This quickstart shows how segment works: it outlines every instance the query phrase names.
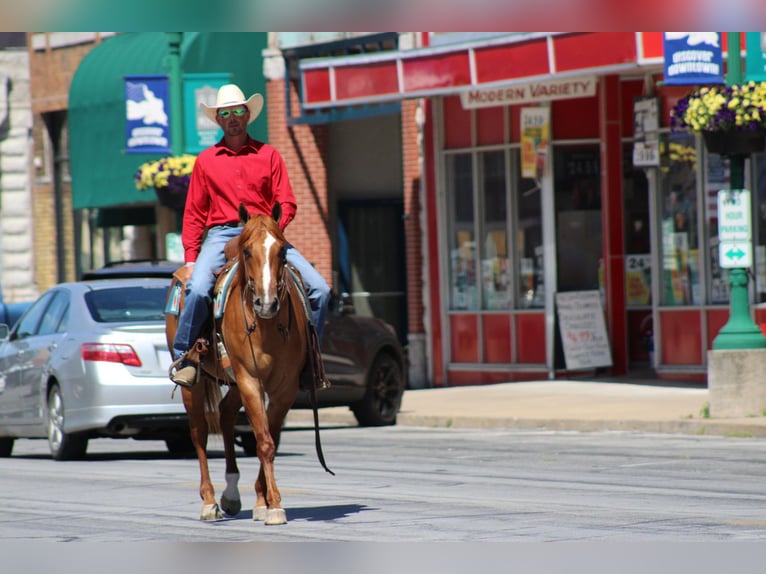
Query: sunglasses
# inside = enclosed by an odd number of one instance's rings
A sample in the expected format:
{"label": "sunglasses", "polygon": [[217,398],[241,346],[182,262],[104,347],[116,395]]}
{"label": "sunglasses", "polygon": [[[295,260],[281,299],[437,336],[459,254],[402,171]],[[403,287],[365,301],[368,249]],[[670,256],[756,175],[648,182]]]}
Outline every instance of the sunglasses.
{"label": "sunglasses", "polygon": [[243,107],[239,107],[231,110],[227,109],[221,110],[218,111],[218,116],[223,119],[229,118],[232,113],[237,117],[241,117],[245,115],[247,108]]}

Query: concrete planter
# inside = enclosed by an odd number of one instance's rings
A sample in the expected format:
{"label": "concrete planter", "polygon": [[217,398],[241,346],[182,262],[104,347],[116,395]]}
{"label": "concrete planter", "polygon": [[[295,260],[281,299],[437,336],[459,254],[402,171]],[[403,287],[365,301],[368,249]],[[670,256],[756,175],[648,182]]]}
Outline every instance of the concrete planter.
{"label": "concrete planter", "polygon": [[761,417],[766,410],[766,349],[744,349],[740,350],[708,350],[708,383],[710,416],[714,418]]}

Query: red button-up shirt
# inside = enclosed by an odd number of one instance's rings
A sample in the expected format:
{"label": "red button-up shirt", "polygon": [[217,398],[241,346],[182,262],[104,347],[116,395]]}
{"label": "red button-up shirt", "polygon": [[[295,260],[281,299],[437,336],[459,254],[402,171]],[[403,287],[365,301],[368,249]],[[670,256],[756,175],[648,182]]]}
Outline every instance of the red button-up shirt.
{"label": "red button-up shirt", "polygon": [[227,147],[223,140],[201,152],[196,159],[190,182],[183,218],[182,239],[186,263],[197,261],[205,228],[238,221],[239,204],[244,203],[250,215],[258,213],[270,215],[275,201],[281,202],[282,215],[279,225],[283,230],[294,217],[297,209],[296,200],[290,184],[284,160],[274,147],[249,138],[247,142],[237,153]]}

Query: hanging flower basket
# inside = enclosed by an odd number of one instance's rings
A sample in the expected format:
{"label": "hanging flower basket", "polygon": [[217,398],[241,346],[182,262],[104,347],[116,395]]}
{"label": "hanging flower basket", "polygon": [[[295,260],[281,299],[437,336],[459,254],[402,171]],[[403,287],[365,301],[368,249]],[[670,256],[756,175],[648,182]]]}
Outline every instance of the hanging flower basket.
{"label": "hanging flower basket", "polygon": [[751,130],[706,131],[702,133],[709,153],[718,154],[722,156],[746,156],[763,151],[766,143],[766,129],[757,129]]}
{"label": "hanging flower basket", "polygon": [[154,189],[160,205],[171,208],[179,212],[183,211],[185,204],[187,192],[193,169],[196,160],[196,156],[189,154],[184,154],[180,156],[171,156],[152,161],[146,162],[139,167],[134,177],[136,188],[141,191],[150,189]]}
{"label": "hanging flower basket", "polygon": [[745,84],[732,86],[716,85],[699,87],[678,101],[671,111],[670,115],[672,131],[685,130],[702,134],[709,152],[725,156],[747,156],[764,150],[764,144],[766,140],[766,82],[751,82]]}
{"label": "hanging flower basket", "polygon": [[155,187],[155,192],[157,196],[159,204],[174,210],[181,213],[184,209],[187,195],[186,191],[175,191],[165,185],[161,187]]}

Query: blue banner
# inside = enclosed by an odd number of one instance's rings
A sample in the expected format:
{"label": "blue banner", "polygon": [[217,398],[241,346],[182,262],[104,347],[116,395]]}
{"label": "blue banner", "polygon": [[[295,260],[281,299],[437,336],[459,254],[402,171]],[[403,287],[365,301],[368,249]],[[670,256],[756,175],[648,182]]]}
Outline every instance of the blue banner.
{"label": "blue banner", "polygon": [[722,61],[721,34],[717,32],[664,32],[663,36],[664,54],[664,84],[673,85],[724,84],[724,77]]}
{"label": "blue banner", "polygon": [[219,141],[223,135],[221,128],[207,117],[202,111],[200,104],[215,105],[218,89],[222,86],[231,82],[231,73],[190,73],[184,75],[184,108],[185,144],[184,148],[187,153],[196,154]]}
{"label": "blue banner", "polygon": [[745,80],[749,81],[753,81],[757,82],[766,81],[766,33],[762,32],[746,32]]}
{"label": "blue banner", "polygon": [[167,76],[153,75],[149,76],[125,76],[126,124],[126,153],[156,153],[167,154],[171,153],[170,138],[169,91],[169,84]]}

